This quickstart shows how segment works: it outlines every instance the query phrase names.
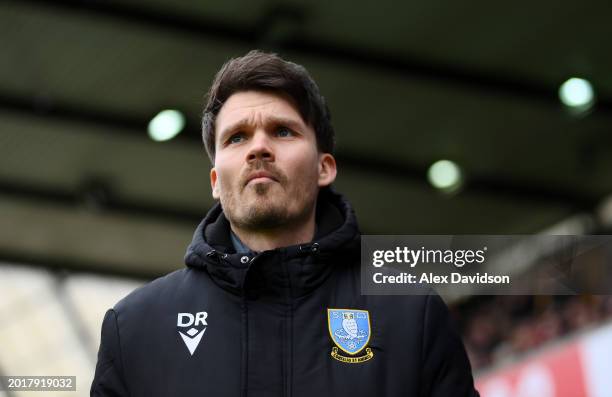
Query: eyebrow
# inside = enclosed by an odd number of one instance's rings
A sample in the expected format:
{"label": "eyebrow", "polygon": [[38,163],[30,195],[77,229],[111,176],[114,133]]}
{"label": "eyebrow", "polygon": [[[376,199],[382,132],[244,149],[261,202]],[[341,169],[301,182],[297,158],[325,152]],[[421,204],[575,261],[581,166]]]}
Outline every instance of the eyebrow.
{"label": "eyebrow", "polygon": [[[273,125],[276,126],[282,125],[292,129],[298,132],[303,132],[304,123],[297,120],[293,118],[277,116],[266,117],[264,123],[266,127]],[[250,127],[252,125],[245,118],[239,121],[234,123],[223,129],[219,135],[220,141],[223,141],[228,134],[238,131],[246,127]]]}

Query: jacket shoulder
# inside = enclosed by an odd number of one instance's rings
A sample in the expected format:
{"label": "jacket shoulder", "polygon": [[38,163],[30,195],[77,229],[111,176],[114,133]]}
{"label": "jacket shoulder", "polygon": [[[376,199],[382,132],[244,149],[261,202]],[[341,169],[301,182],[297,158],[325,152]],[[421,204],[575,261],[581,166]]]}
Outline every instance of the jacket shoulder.
{"label": "jacket shoulder", "polygon": [[177,294],[180,289],[185,287],[192,275],[190,273],[194,270],[187,268],[183,268],[170,273],[153,280],[139,287],[117,302],[113,308],[118,316],[130,312],[136,308],[141,309],[161,303],[166,302]]}

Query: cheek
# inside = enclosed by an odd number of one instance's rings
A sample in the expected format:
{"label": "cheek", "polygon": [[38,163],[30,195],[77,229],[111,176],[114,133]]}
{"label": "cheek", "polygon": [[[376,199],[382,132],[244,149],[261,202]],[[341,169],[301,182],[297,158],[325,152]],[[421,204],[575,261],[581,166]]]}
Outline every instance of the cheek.
{"label": "cheek", "polygon": [[292,177],[298,182],[298,186],[301,186],[300,190],[306,191],[311,189],[316,189],[319,174],[318,155],[307,154],[301,157],[295,168],[295,172]]}
{"label": "cheek", "polygon": [[217,177],[217,184],[221,187],[226,189],[231,186],[235,183],[239,176],[239,169],[235,167],[232,163],[227,161],[227,159],[218,159],[217,164],[222,164],[222,166],[216,165]]}

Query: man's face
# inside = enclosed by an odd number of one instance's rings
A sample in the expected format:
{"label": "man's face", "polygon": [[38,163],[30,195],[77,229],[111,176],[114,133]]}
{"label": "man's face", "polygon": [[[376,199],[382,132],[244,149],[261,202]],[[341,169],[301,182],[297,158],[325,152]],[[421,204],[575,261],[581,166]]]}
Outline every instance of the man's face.
{"label": "man's face", "polygon": [[215,163],[210,175],[213,197],[220,200],[226,216],[234,226],[248,230],[266,230],[306,222],[313,213],[319,188],[331,184],[335,178],[336,172],[335,160],[330,154],[318,152],[314,130],[306,124],[291,101],[279,94],[257,91],[245,91],[232,94],[222,107],[216,119]]}

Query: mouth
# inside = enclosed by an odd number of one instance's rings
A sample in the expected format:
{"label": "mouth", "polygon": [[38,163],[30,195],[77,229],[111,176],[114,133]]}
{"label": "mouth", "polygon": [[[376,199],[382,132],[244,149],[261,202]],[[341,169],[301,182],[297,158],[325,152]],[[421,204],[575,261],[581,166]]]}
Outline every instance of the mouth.
{"label": "mouth", "polygon": [[271,178],[267,177],[258,177],[249,180],[248,184],[253,183],[257,183],[271,181],[269,182],[275,181]]}
{"label": "mouth", "polygon": [[247,179],[245,186],[250,184],[272,182],[278,182],[278,180],[271,174],[267,172],[257,172],[250,175]]}

